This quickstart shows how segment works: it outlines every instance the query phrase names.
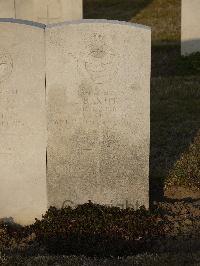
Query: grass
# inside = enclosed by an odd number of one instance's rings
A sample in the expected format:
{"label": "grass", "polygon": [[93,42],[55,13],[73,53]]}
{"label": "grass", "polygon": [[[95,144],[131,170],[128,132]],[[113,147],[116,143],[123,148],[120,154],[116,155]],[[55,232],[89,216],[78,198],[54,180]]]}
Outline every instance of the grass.
{"label": "grass", "polygon": [[152,36],[153,42],[168,41],[176,41],[180,40],[180,31],[181,9],[181,0],[169,0],[165,1],[161,0],[85,0],[84,5],[84,18],[107,19],[121,20],[143,24],[152,27]]}
{"label": "grass", "polygon": [[93,18],[98,19],[104,19],[125,21],[129,21],[138,13],[148,5],[151,1],[152,0],[99,0],[88,0],[84,1],[84,18],[91,19]]}
{"label": "grass", "polygon": [[171,266],[184,265],[196,266],[200,264],[200,252],[195,253],[191,252],[174,254],[164,253],[158,256],[157,254],[150,254],[146,253],[142,255],[132,256],[126,258],[106,259],[88,258],[84,256],[79,257],[75,256],[45,256],[31,257],[15,256],[11,258],[4,258],[4,265],[12,265],[19,266],[23,265],[36,266],[45,266],[52,265],[59,266],[57,265],[74,266],[80,266],[84,265],[91,266],[125,266],[123,265],[130,266],[160,266],[167,265]]}
{"label": "grass", "polygon": [[165,0],[167,1],[159,0],[152,0],[150,4],[134,17],[130,21],[150,26],[152,29],[152,38],[153,44],[155,43],[166,42],[174,42],[179,41],[181,36],[180,33],[181,25],[180,27],[181,15],[181,0]]}
{"label": "grass", "polygon": [[[161,77],[153,78],[151,84],[151,145],[150,170],[153,193],[155,193],[158,186],[164,187],[167,184],[181,184],[199,187],[200,175],[200,160],[199,153],[200,147],[199,143],[200,139],[199,133],[200,129],[200,79],[194,76],[190,77]],[[187,165],[186,163],[185,158],[187,158]]]}

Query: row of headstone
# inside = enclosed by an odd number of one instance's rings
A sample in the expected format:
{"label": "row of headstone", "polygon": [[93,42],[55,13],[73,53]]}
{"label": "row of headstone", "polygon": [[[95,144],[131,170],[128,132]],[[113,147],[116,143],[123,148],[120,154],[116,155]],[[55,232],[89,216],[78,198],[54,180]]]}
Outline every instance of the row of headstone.
{"label": "row of headstone", "polygon": [[0,217],[13,217],[16,222],[23,224],[33,223],[34,218],[40,218],[49,206],[61,207],[67,205],[74,206],[90,201],[96,203],[123,208],[145,205],[148,209],[149,199],[148,173],[149,169],[150,114],[150,67],[151,33],[150,28],[129,23],[100,20],[84,20],[77,22],[64,23],[46,27],[41,24],[16,20],[0,19],[0,183]]}
{"label": "row of headstone", "polygon": [[[68,20],[77,20],[83,18],[83,0],[0,0],[0,18],[13,18],[18,19],[29,20],[41,23],[48,24],[62,22]],[[194,52],[200,52],[200,25],[199,20],[200,0],[182,0],[182,19],[181,50],[181,54],[184,55],[190,54]]]}
{"label": "row of headstone", "polygon": [[0,0],[0,18],[10,18],[28,20],[46,24],[62,22],[68,20],[75,20],[82,19],[83,14],[82,13],[83,8],[82,7],[82,0]]}
{"label": "row of headstone", "polygon": [[182,0],[182,17],[181,15],[182,21],[181,46],[181,51],[182,55],[188,55],[192,53],[199,52],[200,52],[200,0]]}

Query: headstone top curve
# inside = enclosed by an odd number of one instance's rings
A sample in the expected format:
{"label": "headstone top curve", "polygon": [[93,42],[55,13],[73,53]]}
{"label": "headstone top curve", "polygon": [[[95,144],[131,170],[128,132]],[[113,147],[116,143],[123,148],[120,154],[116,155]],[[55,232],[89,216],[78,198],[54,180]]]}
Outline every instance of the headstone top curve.
{"label": "headstone top curve", "polygon": [[140,28],[142,29],[151,31],[151,27],[145,25],[134,23],[122,21],[116,20],[98,19],[83,19],[83,20],[65,21],[65,22],[50,24],[46,26],[46,28],[63,27],[61,26],[69,25],[86,24],[91,24],[95,23],[100,24],[105,24],[120,25],[129,26],[135,28]]}
{"label": "headstone top curve", "polygon": [[31,26],[45,29],[46,25],[41,23],[36,22],[27,20],[16,19],[12,18],[0,18],[0,23],[4,23],[4,22],[8,23],[21,24]]}

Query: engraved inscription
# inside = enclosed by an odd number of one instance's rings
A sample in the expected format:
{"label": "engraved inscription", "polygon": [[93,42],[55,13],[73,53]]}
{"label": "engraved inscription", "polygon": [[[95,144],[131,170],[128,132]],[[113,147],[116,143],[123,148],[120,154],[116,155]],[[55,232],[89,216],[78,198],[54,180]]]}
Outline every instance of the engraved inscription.
{"label": "engraved inscription", "polygon": [[75,61],[74,64],[77,68],[77,71],[83,79],[91,82],[93,86],[97,86],[104,85],[109,82],[114,82],[116,77],[119,70],[118,61],[119,54],[113,48],[107,39],[101,34],[96,33],[86,36],[84,40],[85,45],[79,56],[73,53],[68,52],[67,54]]}
{"label": "engraved inscription", "polygon": [[84,98],[83,105],[83,112],[90,111],[95,113],[99,113],[100,117],[102,114],[102,112],[114,112],[117,110],[116,103],[116,97],[100,96],[95,96],[88,99],[89,98]]}
{"label": "engraved inscription", "polygon": [[111,73],[115,74],[117,71],[116,56],[115,52],[108,44],[104,35],[96,33],[93,33],[89,38],[89,43],[88,45],[88,40],[86,40],[87,45],[86,46],[87,56],[85,60],[85,69],[88,73],[91,79],[97,84],[101,84],[108,81],[113,78],[113,74],[112,76]]}
{"label": "engraved inscription", "polygon": [[[141,205],[138,200],[134,203],[131,203],[127,200],[125,200],[121,203],[113,203],[112,200],[110,204],[103,204],[108,207],[113,207],[113,205],[116,207],[123,209],[127,209],[131,208],[135,210],[138,210]],[[63,208],[70,207],[74,209],[78,207],[79,204],[74,202],[71,200],[66,200],[62,203],[61,208]],[[90,200],[89,203],[92,203]]]}
{"label": "engraved inscription", "polygon": [[83,82],[79,85],[78,94],[83,100],[88,99],[88,98],[91,94],[92,93],[92,89],[89,83],[88,85],[86,82]]}
{"label": "engraved inscription", "polygon": [[[142,41],[143,30],[137,28],[102,22],[89,22],[87,23],[76,23],[68,27],[62,26],[49,31],[47,37],[50,42],[48,49],[48,70],[49,80],[47,89],[48,95],[47,99],[51,106],[48,116],[48,122],[50,126],[48,142],[48,156],[49,160],[48,175],[49,202],[59,204],[73,205],[83,203],[89,199],[100,204],[109,204],[123,208],[128,208],[137,205],[144,205],[148,207],[148,148],[142,150],[141,143],[149,143],[143,139],[148,137],[149,125],[147,120],[148,116],[149,72],[146,67],[149,60],[147,41],[145,37],[144,47]],[[59,62],[54,62],[57,56]],[[123,40],[129,40],[125,44]],[[53,90],[58,96],[54,95]]]}
{"label": "engraved inscription", "polygon": [[0,116],[0,127],[3,129],[7,129],[11,127],[12,127],[12,129],[20,128],[24,126],[26,124],[19,119],[13,117],[15,116],[8,116],[7,114],[1,113]]}
{"label": "engraved inscription", "polygon": [[13,61],[11,55],[5,50],[1,48],[0,49],[0,83],[8,79],[10,76],[12,72],[13,68]]}
{"label": "engraved inscription", "polygon": [[82,154],[84,152],[91,151],[93,150],[95,146],[99,144],[99,137],[98,132],[97,130],[81,131],[78,130],[70,139],[70,142],[74,144],[72,145],[78,153]]}

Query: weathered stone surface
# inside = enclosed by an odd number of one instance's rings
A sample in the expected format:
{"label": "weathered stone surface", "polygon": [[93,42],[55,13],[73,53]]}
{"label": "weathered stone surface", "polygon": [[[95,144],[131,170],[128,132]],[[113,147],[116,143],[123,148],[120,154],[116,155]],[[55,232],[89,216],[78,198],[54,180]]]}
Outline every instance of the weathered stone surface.
{"label": "weathered stone surface", "polygon": [[182,55],[185,55],[190,54],[194,52],[200,52],[200,1],[198,0],[182,0],[182,36],[181,51]]}
{"label": "weathered stone surface", "polygon": [[45,212],[47,206],[46,183],[46,121],[45,98],[45,64],[44,41],[44,29],[39,27],[22,24],[24,22],[11,20],[7,22],[0,20],[0,170],[0,217],[13,217],[16,223],[27,224],[33,222],[35,217],[41,218],[41,214]]}
{"label": "weathered stone surface", "polygon": [[0,18],[15,18],[15,11],[14,0],[0,0]]}
{"label": "weathered stone surface", "polygon": [[63,203],[73,205],[84,203],[90,200],[96,203],[118,206],[122,208],[144,206],[149,207],[149,153],[150,119],[150,66],[151,32],[149,28],[133,24],[93,20],[75,23],[65,23],[52,27],[46,27],[47,94],[48,114],[48,159],[47,180],[48,204],[61,207]]}
{"label": "weathered stone surface", "polygon": [[82,0],[15,0],[16,10],[16,18],[21,19],[30,20],[46,24],[55,23],[64,21],[69,20],[75,20],[82,19]]}

